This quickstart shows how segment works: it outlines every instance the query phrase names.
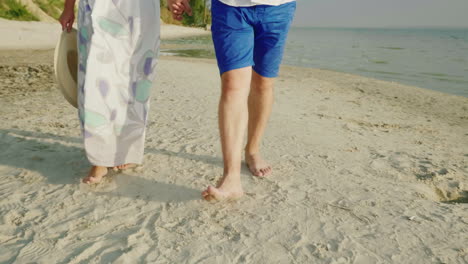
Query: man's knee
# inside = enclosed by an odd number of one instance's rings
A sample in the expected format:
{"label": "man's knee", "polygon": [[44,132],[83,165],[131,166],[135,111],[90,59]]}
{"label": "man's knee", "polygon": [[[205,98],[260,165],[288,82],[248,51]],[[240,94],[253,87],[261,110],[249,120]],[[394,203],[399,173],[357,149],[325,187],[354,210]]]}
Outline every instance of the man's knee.
{"label": "man's knee", "polygon": [[271,92],[273,89],[275,78],[271,78],[262,76],[257,73],[254,71],[252,75],[252,84],[251,89],[255,90],[257,92],[263,92],[261,93],[267,92]]}
{"label": "man's knee", "polygon": [[247,91],[249,87],[250,78],[251,74],[251,68],[248,67],[246,68],[237,69],[225,72],[221,75],[222,89],[223,92],[238,92]]}

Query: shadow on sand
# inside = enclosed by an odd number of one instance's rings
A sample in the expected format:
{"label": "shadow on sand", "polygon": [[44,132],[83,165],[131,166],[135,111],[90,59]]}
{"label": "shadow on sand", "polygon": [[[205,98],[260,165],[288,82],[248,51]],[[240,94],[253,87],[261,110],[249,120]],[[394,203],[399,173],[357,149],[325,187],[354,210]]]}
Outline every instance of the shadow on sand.
{"label": "shadow on sand", "polygon": [[[80,138],[56,135],[56,134],[10,129],[0,130],[0,145],[3,149],[0,153],[0,164],[11,168],[10,175],[18,175],[19,168],[36,172],[44,176],[49,184],[80,184],[82,176],[86,174],[90,165],[85,156],[83,148],[76,146],[82,143]],[[168,202],[172,201],[177,202],[200,199],[200,191],[184,186],[159,182],[134,175],[110,172],[109,179],[105,180],[107,186],[89,187],[89,190],[97,194],[132,197],[146,200]],[[145,153],[165,155],[203,162],[215,166],[222,167],[222,159],[204,155],[197,155],[181,152],[175,152],[162,149],[146,148]]]}

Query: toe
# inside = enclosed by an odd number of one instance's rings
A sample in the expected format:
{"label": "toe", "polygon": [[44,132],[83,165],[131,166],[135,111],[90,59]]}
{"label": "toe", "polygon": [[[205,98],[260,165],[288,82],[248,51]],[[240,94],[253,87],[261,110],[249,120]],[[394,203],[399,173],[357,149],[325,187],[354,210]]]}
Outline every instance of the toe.
{"label": "toe", "polygon": [[263,176],[266,176],[270,174],[271,172],[271,168],[269,167],[265,167],[267,168],[262,169]]}
{"label": "toe", "polygon": [[87,176],[89,177],[85,177],[82,181],[84,183],[90,183],[91,179],[90,178],[92,177]]}
{"label": "toe", "polygon": [[206,190],[202,192],[202,196],[204,200],[209,201],[213,200],[214,198],[212,194],[210,194],[210,191],[208,187],[207,190]]}
{"label": "toe", "polygon": [[261,177],[264,175],[263,171],[260,169],[255,169],[253,174],[256,176]]}
{"label": "toe", "polygon": [[209,197],[213,197],[212,198],[217,200],[222,198],[222,193],[216,188],[212,186],[209,186],[207,192],[208,190]]}
{"label": "toe", "polygon": [[207,193],[210,195],[212,195],[217,191],[215,187],[211,186],[210,185],[207,189]]}
{"label": "toe", "polygon": [[89,176],[91,177],[87,177],[83,179],[83,183],[89,184],[99,182],[99,179],[95,178],[97,177],[93,177]]}
{"label": "toe", "polygon": [[260,174],[259,169],[258,171],[255,167],[251,166],[247,163],[246,162],[247,167],[251,173],[255,176],[258,176],[259,172]]}
{"label": "toe", "polygon": [[128,164],[122,164],[115,167],[120,170],[124,170],[128,168]]}
{"label": "toe", "polygon": [[211,186],[207,187],[209,188],[205,188],[207,189],[203,191],[202,194],[202,195],[205,199],[206,197],[211,195],[211,188],[210,190]]}

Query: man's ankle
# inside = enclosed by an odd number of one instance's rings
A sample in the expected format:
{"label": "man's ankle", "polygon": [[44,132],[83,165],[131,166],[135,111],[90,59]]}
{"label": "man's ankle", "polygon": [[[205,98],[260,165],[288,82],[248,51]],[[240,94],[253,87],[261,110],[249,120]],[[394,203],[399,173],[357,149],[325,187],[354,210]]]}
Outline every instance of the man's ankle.
{"label": "man's ankle", "polygon": [[223,178],[230,177],[228,178],[233,177],[233,178],[238,176],[241,173],[240,168],[238,169],[225,169],[223,173],[223,177],[225,177]]}
{"label": "man's ankle", "polygon": [[259,154],[260,151],[257,149],[247,149],[246,147],[245,151],[245,155],[248,156],[254,156],[258,154]]}

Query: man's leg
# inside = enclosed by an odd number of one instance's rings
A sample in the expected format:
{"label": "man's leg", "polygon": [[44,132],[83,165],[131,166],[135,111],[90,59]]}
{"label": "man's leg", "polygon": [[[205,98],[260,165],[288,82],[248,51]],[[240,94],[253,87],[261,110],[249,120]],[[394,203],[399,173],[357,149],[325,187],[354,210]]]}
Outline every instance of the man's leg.
{"label": "man's leg", "polygon": [[272,171],[271,166],[264,160],[260,154],[260,148],[261,140],[271,113],[273,102],[273,92],[274,78],[270,78],[264,77],[253,71],[251,84],[251,88],[248,100],[248,111],[249,115],[248,128],[248,140],[245,149],[245,159],[246,163],[253,175],[261,177],[270,175]]}
{"label": "man's leg", "polygon": [[210,186],[202,193],[203,197],[208,200],[214,199],[218,200],[233,199],[241,197],[243,193],[240,177],[242,152],[242,148],[248,117],[248,97],[252,73],[252,67],[247,67],[224,72],[221,77],[222,85],[222,90],[219,105],[219,126],[224,166],[223,176],[218,183],[216,187]]}
{"label": "man's leg", "polygon": [[273,101],[273,92],[274,78],[278,76],[279,68],[282,59],[290,24],[292,20],[296,6],[296,2],[292,2],[278,6],[260,6],[255,10],[263,15],[256,17],[261,19],[255,23],[254,53],[254,61],[251,91],[249,97],[248,143],[245,149],[245,159],[248,166],[253,175],[258,176],[268,176],[272,171],[271,166],[261,157],[259,147],[271,112]]}

